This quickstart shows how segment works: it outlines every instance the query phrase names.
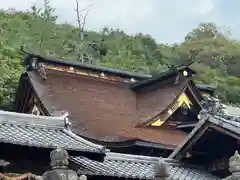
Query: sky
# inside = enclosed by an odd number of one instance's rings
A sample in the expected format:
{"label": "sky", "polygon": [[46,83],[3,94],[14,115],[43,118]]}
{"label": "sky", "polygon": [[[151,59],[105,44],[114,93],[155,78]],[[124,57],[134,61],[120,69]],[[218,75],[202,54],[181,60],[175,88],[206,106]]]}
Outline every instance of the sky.
{"label": "sky", "polygon": [[[229,0],[231,1],[223,0],[78,0],[81,10],[89,5],[92,5],[86,21],[86,29],[99,30],[106,26],[113,29],[118,28],[129,34],[134,34],[139,32],[150,35],[160,43],[178,43],[184,40],[185,35],[202,22],[213,22],[220,26],[224,26],[231,29],[232,38],[240,39],[240,13],[239,9],[240,5],[240,0]],[[51,0],[51,4],[56,10],[55,14],[59,16],[58,22],[67,22],[72,24],[76,24],[76,0]],[[36,4],[40,8],[43,4],[43,0],[0,0],[0,7],[5,9],[10,8],[14,8],[20,10],[28,9],[32,4]]]}

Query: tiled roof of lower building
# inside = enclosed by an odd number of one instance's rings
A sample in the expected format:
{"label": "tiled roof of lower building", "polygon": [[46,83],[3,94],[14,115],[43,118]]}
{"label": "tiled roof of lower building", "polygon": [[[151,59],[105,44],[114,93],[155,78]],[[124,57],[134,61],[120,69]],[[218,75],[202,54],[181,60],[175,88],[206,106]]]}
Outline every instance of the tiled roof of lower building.
{"label": "tiled roof of lower building", "polygon": [[[80,166],[78,173],[87,175],[96,176],[103,176],[124,178],[139,179],[153,179],[155,176],[155,168],[160,158],[144,156],[130,155],[114,153],[107,153],[107,154],[103,163],[90,160],[84,157],[71,157],[71,160]],[[165,159],[165,161],[169,166],[170,175],[170,179],[175,180],[218,180],[220,179],[212,175],[203,169],[199,168],[199,167],[182,164],[170,159]]]}
{"label": "tiled roof of lower building", "polygon": [[240,108],[238,107],[231,106],[222,104],[218,99],[211,97],[213,98],[206,98],[206,99],[203,103],[203,105],[207,113],[213,117],[213,118],[210,119],[216,119],[212,121],[214,123],[227,125],[226,126],[227,129],[231,128],[235,129],[237,128],[239,132],[240,124]]}
{"label": "tiled roof of lower building", "polygon": [[[235,138],[239,139],[240,133],[240,116],[237,116],[228,112],[228,110],[227,106],[221,103],[218,99],[212,98],[207,98],[203,104],[204,109],[198,114],[202,117],[199,118],[201,119],[199,122],[196,126],[188,136],[182,143],[182,144],[177,147],[169,157],[170,158],[177,158],[183,151],[187,151],[188,148],[189,150],[191,146],[187,147],[191,143],[194,138],[198,138],[198,139],[204,135],[200,133],[201,131],[199,130],[206,128],[212,128],[222,133],[230,132],[231,136]],[[219,128],[223,130],[221,132]],[[192,149],[193,144],[192,143],[191,147]]]}
{"label": "tiled roof of lower building", "polygon": [[4,167],[10,164],[9,162],[1,159],[0,162],[0,167]]}
{"label": "tiled roof of lower building", "polygon": [[40,116],[25,114],[16,113],[10,112],[0,111],[0,143],[7,143],[25,146],[39,147],[44,148],[54,149],[58,147],[66,148],[66,150],[77,151],[92,152],[101,153],[105,153],[105,147],[90,142],[72,133],[68,126],[67,118],[63,117],[52,117]]}

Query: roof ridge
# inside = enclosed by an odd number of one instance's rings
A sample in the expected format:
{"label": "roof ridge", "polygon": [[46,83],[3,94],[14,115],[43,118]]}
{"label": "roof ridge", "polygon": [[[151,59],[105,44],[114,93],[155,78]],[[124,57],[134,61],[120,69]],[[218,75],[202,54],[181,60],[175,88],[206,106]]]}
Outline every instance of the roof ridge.
{"label": "roof ridge", "polygon": [[68,126],[65,115],[57,117],[49,116],[41,116],[37,115],[20,113],[4,111],[0,110],[0,123],[14,124],[19,125],[27,125],[52,127],[59,128],[66,128],[66,126]]}
{"label": "roof ridge", "polygon": [[[206,97],[203,101],[202,103],[207,112],[214,117],[215,117],[221,120],[222,119],[226,119],[232,121],[240,122],[240,115],[229,112],[229,106],[221,102],[218,98],[212,97]],[[233,108],[237,108],[236,112],[237,111],[239,111],[240,109],[239,107],[231,106]]]}
{"label": "roof ridge", "polygon": [[109,151],[111,150],[107,149],[105,148],[107,147],[97,144],[93,143],[79,136],[74,133],[68,128],[64,129],[63,128],[63,132],[70,136],[71,137],[77,140],[82,142],[83,143],[94,148],[98,149],[104,153],[108,152]]}
{"label": "roof ridge", "polygon": [[168,164],[175,167],[178,166],[182,166],[191,168],[202,169],[202,167],[195,165],[190,164],[186,164],[174,159],[168,158],[154,157],[150,156],[134,155],[130,154],[116,153],[112,152],[108,152],[107,154],[106,152],[105,160],[116,161],[122,161],[138,163],[156,163],[160,160],[162,159]]}
{"label": "roof ridge", "polygon": [[73,66],[77,68],[83,68],[90,69],[94,71],[99,71],[114,74],[122,76],[134,77],[135,78],[143,79],[151,77],[151,75],[150,74],[146,74],[134,72],[129,71],[120,69],[108,68],[109,67],[100,66],[85,64],[75,61],[64,58],[60,58],[52,56],[45,56],[38,54],[26,52],[23,53],[25,53],[29,56],[27,57],[33,57],[38,58],[38,61],[41,62],[49,63],[58,64],[66,66]]}
{"label": "roof ridge", "polygon": [[[151,170],[154,171],[154,166],[158,164],[159,162],[163,160],[166,164],[167,165],[171,167],[171,169],[178,168],[176,169],[180,168],[191,169],[200,170],[207,173],[206,169],[200,166],[193,164],[184,163],[174,159],[165,158],[157,157],[145,156],[128,154],[116,153],[106,153],[105,159],[104,162],[97,164],[85,157],[81,156],[70,156],[71,161],[77,164],[83,165],[84,166],[85,165],[84,161],[86,161],[86,164],[93,164],[89,166],[96,166],[98,165],[102,166],[108,170],[109,170],[106,164],[111,164],[114,169],[115,164],[121,163],[125,166],[130,167],[129,164],[131,164],[137,167],[139,167],[139,165],[143,166],[147,166],[151,167]],[[133,159],[135,158],[143,158],[141,159]],[[121,168],[124,166],[118,166]],[[109,156],[114,156],[110,158],[109,157]]]}
{"label": "roof ridge", "polygon": [[152,161],[157,161],[161,158],[157,157],[148,156],[136,155],[128,154],[120,153],[108,152],[107,154],[106,152],[106,156],[105,159],[108,160],[119,160],[134,161],[134,160],[141,161],[147,161],[145,160]]}
{"label": "roof ridge", "polygon": [[[79,157],[70,157],[71,161],[79,165],[78,173],[83,174],[97,176],[102,176],[106,177],[106,176],[123,178],[138,179],[155,179],[157,174],[162,167],[165,169],[168,168],[169,172],[169,179],[179,179],[183,180],[187,178],[192,179],[196,177],[197,179],[206,180],[214,179],[215,180],[219,179],[200,167],[188,166],[186,168],[185,164],[178,165],[166,164],[161,161],[165,159],[160,159],[161,162],[142,163],[142,162],[130,163],[120,160],[112,162],[105,161],[103,162],[95,162],[84,157]],[[180,177],[179,174],[183,174]]]}
{"label": "roof ridge", "polygon": [[106,155],[105,160],[116,161],[125,161],[137,163],[156,163],[160,160],[162,159],[168,164],[172,166],[183,166],[183,165],[187,167],[202,168],[196,165],[186,164],[185,164],[179,161],[174,159],[158,157],[146,156],[139,155],[127,154],[121,153],[107,152]]}
{"label": "roof ridge", "polygon": [[231,117],[240,118],[240,115],[236,114],[237,115],[231,114],[228,110],[229,108],[233,108],[238,111],[239,109],[240,111],[240,107],[236,106],[228,105],[222,103],[224,113],[226,113],[224,115]]}
{"label": "roof ridge", "polygon": [[0,109],[0,143],[8,143],[18,145],[34,147],[41,148],[47,148],[54,149],[58,147],[61,147],[67,150],[74,151],[79,151],[102,154],[101,156],[105,154],[105,147],[90,142],[82,138],[71,132],[70,128],[70,124],[71,124],[68,120],[68,113],[58,117],[44,116],[38,116],[36,115],[19,113],[2,111]]}
{"label": "roof ridge", "polygon": [[222,117],[218,116],[212,116],[212,118],[209,118],[208,121],[216,125],[221,126],[226,129],[236,130],[234,131],[239,132],[240,124],[240,123],[239,119],[237,119],[234,121],[233,119],[229,120],[226,119]]}

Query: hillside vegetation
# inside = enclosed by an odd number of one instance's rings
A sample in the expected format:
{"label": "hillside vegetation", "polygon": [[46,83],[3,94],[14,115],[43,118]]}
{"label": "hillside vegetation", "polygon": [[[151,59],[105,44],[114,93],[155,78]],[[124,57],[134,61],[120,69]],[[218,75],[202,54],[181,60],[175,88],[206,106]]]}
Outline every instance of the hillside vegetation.
{"label": "hillside vegetation", "polygon": [[193,66],[197,71],[196,81],[217,86],[218,90],[217,93],[222,100],[231,103],[240,103],[240,59],[240,42],[231,39],[229,33],[225,33],[213,23],[202,23],[186,35],[185,41],[180,44],[157,44],[155,40],[150,36],[139,33],[133,36],[130,36],[120,30],[113,30],[105,26],[101,32],[84,31],[84,37],[79,38],[81,34],[79,28],[66,24],[56,24],[56,17],[52,16],[53,9],[49,6],[49,2],[45,0],[45,9],[39,9],[33,6],[28,12],[20,12],[12,10],[4,11],[0,11],[0,89],[0,109],[11,109],[20,74],[25,69],[20,64],[20,46],[23,45],[34,52],[46,55],[50,55],[72,59],[84,63],[88,63],[123,69],[143,73],[148,73],[155,74],[163,71],[174,65],[179,64],[189,59],[190,54],[195,56],[195,62]]}

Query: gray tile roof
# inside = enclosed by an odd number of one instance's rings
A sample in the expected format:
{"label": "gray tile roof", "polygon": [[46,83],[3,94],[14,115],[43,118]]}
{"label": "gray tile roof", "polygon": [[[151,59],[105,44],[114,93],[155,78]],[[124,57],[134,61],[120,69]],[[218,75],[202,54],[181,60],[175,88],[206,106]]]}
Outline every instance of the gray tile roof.
{"label": "gray tile roof", "polygon": [[69,124],[66,117],[54,117],[38,116],[34,115],[24,114],[2,111],[0,111],[0,143],[8,143],[25,146],[29,146],[47,148],[54,149],[58,147],[66,148],[66,150],[81,151],[88,152],[105,153],[105,149],[103,146],[97,145],[86,140],[78,136],[71,132],[69,128]]}
{"label": "gray tile roof", "polygon": [[212,97],[213,98],[206,98],[204,102],[203,101],[203,106],[208,114],[214,117],[209,119],[213,121],[211,122],[219,125],[220,124],[225,124],[226,126],[226,128],[235,128],[240,134],[240,108],[228,105],[226,105],[222,103],[217,99]]}
{"label": "gray tile roof", "polygon": [[231,125],[236,127],[236,129],[237,127],[240,134],[240,108],[238,107],[231,106],[227,105],[228,106],[223,106],[224,108],[223,107],[224,114],[220,115],[217,115],[220,117],[215,116],[215,118],[221,119],[223,122]]}
{"label": "gray tile roof", "polygon": [[239,121],[232,119],[228,119],[221,117],[217,116],[213,116],[213,118],[208,118],[210,119],[206,120],[218,126],[220,126],[225,129],[232,131],[233,131],[238,134],[240,134],[240,121]]}
{"label": "gray tile roof", "polygon": [[224,105],[224,109],[225,113],[231,116],[240,117],[240,107],[229,105]]}
{"label": "gray tile roof", "polygon": [[[114,153],[107,153],[105,159],[103,163],[90,160],[84,157],[71,157],[71,160],[76,163],[80,166],[78,173],[80,174],[100,176],[106,176],[123,178],[142,179],[153,179],[155,174],[154,170],[158,161],[160,160],[160,158],[144,156],[130,155]],[[178,163],[178,162],[173,160],[165,159],[165,161],[169,164],[171,177],[174,180],[217,180],[220,178],[215,177],[204,170],[198,167],[191,166]]]}

